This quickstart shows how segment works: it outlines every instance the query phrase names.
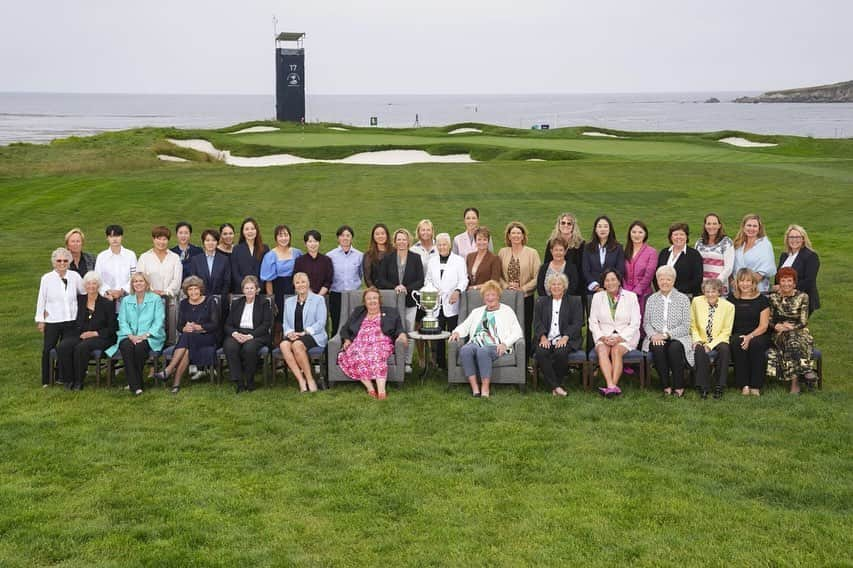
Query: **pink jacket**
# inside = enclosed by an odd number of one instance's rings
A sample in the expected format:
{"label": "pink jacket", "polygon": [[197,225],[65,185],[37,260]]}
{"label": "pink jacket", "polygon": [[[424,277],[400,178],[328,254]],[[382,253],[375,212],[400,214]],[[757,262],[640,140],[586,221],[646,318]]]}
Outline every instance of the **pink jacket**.
{"label": "pink jacket", "polygon": [[620,297],[617,305],[615,320],[611,315],[609,304],[606,291],[602,290],[594,294],[591,301],[589,320],[589,329],[596,344],[601,337],[611,335],[614,331],[621,336],[631,349],[636,349],[640,336],[640,327],[641,321],[639,305],[636,294],[623,288],[620,292]]}
{"label": "pink jacket", "polygon": [[641,304],[644,304],[644,299],[650,295],[653,291],[652,284],[657,266],[657,251],[652,247],[644,243],[639,252],[632,261],[626,257],[625,264],[625,276],[623,285],[624,289],[634,292],[638,297]]}

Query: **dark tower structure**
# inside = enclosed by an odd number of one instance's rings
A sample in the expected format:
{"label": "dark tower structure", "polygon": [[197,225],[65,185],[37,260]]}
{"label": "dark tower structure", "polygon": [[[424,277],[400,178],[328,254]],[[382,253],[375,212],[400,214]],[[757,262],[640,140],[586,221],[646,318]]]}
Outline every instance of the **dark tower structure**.
{"label": "dark tower structure", "polygon": [[301,122],[306,119],[305,90],[305,54],[303,45],[304,33],[298,32],[281,32],[276,37],[276,120],[283,121]]}

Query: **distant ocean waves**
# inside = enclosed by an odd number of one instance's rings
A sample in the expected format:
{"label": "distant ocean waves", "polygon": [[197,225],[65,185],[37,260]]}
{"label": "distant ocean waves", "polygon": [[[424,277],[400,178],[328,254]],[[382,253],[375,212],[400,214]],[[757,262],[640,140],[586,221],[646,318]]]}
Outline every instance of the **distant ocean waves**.
{"label": "distant ocean waves", "polygon": [[[735,130],[769,134],[787,134],[821,137],[853,137],[853,104],[739,104],[728,102],[737,97],[756,93],[693,93],[544,95],[311,95],[308,101],[308,121],[338,122],[358,126],[368,126],[374,116],[380,126],[402,127],[443,125],[461,122],[481,122],[526,129],[538,124],[547,124],[552,128],[585,125],[637,131],[672,131],[693,132]],[[170,126],[192,128],[217,128],[240,122],[275,118],[275,103],[273,95],[144,95],[122,94],[0,93],[0,145],[15,142],[47,142],[56,138],[146,126]],[[720,99],[721,103],[705,103],[711,96]]]}

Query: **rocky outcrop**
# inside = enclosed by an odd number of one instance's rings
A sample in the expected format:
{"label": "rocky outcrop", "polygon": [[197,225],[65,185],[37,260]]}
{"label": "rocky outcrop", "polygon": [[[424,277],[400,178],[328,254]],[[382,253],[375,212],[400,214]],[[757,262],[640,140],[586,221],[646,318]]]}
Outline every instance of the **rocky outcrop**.
{"label": "rocky outcrop", "polygon": [[838,83],[813,87],[774,91],[770,91],[756,97],[741,97],[733,101],[739,103],[779,102],[810,103],[848,103],[853,102],[853,81],[847,81]]}

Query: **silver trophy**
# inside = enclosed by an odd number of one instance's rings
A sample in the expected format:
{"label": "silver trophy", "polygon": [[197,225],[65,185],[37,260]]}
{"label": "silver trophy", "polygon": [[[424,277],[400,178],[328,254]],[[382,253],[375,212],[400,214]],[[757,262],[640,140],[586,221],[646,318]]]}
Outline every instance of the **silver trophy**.
{"label": "silver trophy", "polygon": [[440,334],[441,330],[439,325],[438,316],[440,305],[439,291],[433,287],[431,283],[427,282],[424,287],[419,290],[414,290],[410,293],[417,306],[426,313],[421,323],[421,327],[419,333],[427,335]]}

